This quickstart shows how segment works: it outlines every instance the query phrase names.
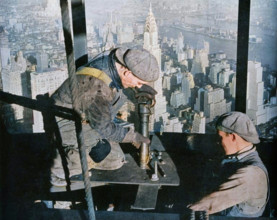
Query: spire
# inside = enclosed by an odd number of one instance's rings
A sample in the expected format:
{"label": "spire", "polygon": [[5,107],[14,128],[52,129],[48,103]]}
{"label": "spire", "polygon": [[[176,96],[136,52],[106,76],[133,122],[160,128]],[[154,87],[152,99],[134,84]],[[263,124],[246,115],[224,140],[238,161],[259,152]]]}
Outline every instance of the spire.
{"label": "spire", "polygon": [[108,28],[106,38],[104,44],[104,50],[111,50],[109,49],[114,48],[113,35],[111,29],[111,25],[109,25]]}
{"label": "spire", "polygon": [[156,32],[157,30],[157,26],[154,15],[152,11],[152,4],[150,1],[149,12],[147,19],[146,17],[145,32]]}

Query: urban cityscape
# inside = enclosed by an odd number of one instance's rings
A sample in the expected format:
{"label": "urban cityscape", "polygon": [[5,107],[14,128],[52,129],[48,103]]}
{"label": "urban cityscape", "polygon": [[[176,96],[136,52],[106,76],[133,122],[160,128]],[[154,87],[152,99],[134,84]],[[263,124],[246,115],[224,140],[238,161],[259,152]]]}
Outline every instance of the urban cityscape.
{"label": "urban cityscape", "polygon": [[[214,121],[221,114],[235,110],[236,86],[236,49],[238,10],[238,0],[226,1],[212,0],[208,1],[176,0],[169,1],[145,0],[97,0],[95,1],[86,1],[86,15],[87,49],[89,59],[104,51],[118,47],[143,48],[151,52],[157,59],[160,69],[160,77],[153,85],[154,89],[158,92],[150,120],[150,132],[215,133]],[[0,89],[6,92],[35,99],[37,95],[54,92],[68,77],[60,8],[58,0],[50,0],[21,2],[16,0],[0,0],[1,4],[0,13]],[[247,94],[246,113],[254,122],[262,138],[277,138],[277,99],[276,88],[277,66],[277,25],[275,21],[277,17],[277,0],[269,0],[265,3],[260,0],[253,0],[251,7],[247,85]],[[2,116],[9,131],[13,133],[30,133],[44,132],[42,114],[14,104],[10,105],[1,103]],[[120,113],[122,119],[134,123],[135,119],[131,117],[138,107],[131,102],[123,106]]]}

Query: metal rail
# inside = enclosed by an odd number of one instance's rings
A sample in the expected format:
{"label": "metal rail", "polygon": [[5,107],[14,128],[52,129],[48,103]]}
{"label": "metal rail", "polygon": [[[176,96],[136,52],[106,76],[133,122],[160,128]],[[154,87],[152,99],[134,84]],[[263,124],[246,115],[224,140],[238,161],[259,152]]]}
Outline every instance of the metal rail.
{"label": "metal rail", "polygon": [[77,114],[73,110],[68,108],[55,105],[48,100],[44,99],[37,100],[25,97],[12,94],[6,92],[0,91],[0,100],[6,103],[11,104],[17,104],[21,106],[42,112],[43,111],[47,111],[52,114],[56,116],[75,121],[77,117]]}

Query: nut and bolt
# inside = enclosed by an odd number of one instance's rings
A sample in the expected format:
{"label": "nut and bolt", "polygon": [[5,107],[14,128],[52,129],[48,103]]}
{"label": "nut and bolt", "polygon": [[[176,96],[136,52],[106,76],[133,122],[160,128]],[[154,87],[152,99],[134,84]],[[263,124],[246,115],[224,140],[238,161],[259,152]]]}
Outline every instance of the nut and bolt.
{"label": "nut and bolt", "polygon": [[153,175],[152,173],[151,181],[158,181],[159,180],[158,173],[158,165],[156,160],[154,163],[154,169],[155,171]]}

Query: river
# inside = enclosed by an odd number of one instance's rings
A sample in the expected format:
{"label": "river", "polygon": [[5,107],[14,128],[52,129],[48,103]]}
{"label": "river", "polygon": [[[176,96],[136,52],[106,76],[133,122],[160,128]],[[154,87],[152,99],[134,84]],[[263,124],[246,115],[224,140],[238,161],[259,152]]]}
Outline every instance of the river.
{"label": "river", "polygon": [[[175,28],[171,27],[160,27],[159,31],[159,35],[162,37],[167,36],[168,38],[173,37],[171,38],[177,39],[179,33],[182,32],[184,39],[184,43],[190,45],[194,48],[198,48],[200,44],[199,43],[204,40],[210,43],[210,53],[214,53],[217,52],[222,51],[226,54],[228,59],[236,59],[237,47],[237,42],[235,41],[222,39],[212,38],[206,35],[201,34]],[[262,43],[249,43],[249,60],[254,60],[262,63],[262,65],[269,65],[273,70],[277,70],[277,37],[270,36],[260,33],[258,36],[262,37]]]}

